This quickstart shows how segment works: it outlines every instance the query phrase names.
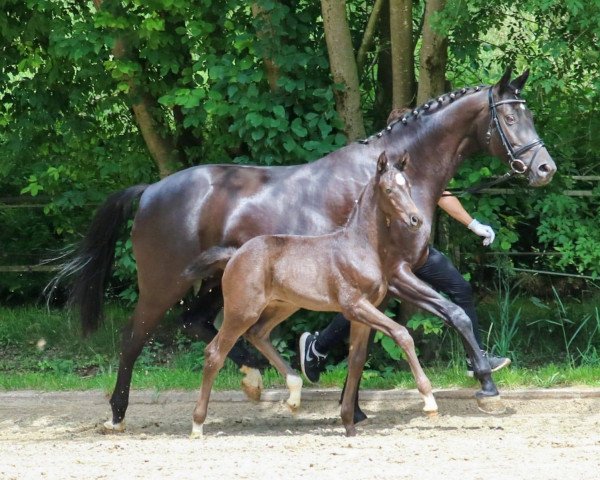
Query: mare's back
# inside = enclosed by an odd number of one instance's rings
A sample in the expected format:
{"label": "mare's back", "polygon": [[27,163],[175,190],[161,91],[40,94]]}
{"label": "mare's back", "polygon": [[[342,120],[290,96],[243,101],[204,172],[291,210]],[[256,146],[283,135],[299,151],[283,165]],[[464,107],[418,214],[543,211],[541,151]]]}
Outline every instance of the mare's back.
{"label": "mare's back", "polygon": [[255,236],[266,234],[320,234],[327,233],[344,224],[360,191],[371,176],[372,164],[368,158],[353,160],[345,155],[342,149],[316,162],[288,167],[263,167],[228,165],[209,165],[194,167],[174,174],[150,186],[142,196],[135,222],[134,235],[146,242],[149,230],[157,245],[173,241],[173,232],[177,232],[176,246],[182,249],[204,250],[216,245],[239,246]]}

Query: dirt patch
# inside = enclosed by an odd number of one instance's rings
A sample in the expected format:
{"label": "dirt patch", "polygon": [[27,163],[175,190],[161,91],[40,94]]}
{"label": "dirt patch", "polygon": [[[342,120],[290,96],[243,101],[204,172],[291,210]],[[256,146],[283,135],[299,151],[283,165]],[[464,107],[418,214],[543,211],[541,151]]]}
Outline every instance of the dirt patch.
{"label": "dirt patch", "polygon": [[356,479],[388,478],[500,479],[598,479],[600,470],[600,390],[560,390],[552,392],[531,390],[504,394],[508,412],[497,417],[480,413],[470,391],[445,391],[436,393],[441,414],[430,419],[421,413],[421,403],[414,392],[364,392],[362,405],[370,420],[360,425],[357,438],[345,438],[339,417],[338,391],[306,393],[301,411],[293,416],[281,402],[283,392],[267,391],[266,400],[256,404],[241,400],[239,393],[223,392],[212,397],[203,440],[190,440],[191,416],[196,397],[194,392],[133,392],[124,434],[102,434],[100,426],[111,415],[106,396],[98,392],[63,392],[59,393],[11,392],[0,393],[0,478],[93,479],[249,478]]}

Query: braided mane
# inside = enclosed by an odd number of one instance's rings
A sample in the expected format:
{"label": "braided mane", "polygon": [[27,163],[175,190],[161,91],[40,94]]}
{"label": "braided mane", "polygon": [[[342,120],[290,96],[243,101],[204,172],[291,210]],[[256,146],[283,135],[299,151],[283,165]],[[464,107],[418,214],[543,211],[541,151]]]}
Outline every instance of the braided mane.
{"label": "braided mane", "polygon": [[394,109],[387,118],[387,126],[382,130],[372,135],[365,139],[358,141],[362,144],[367,144],[375,138],[380,138],[386,133],[391,131],[396,125],[400,124],[406,126],[415,121],[421,115],[431,115],[443,110],[447,106],[452,104],[458,99],[467,94],[479,92],[486,87],[485,84],[473,87],[464,87],[455,91],[441,95],[435,99],[431,99],[419,106],[412,109],[408,108]]}

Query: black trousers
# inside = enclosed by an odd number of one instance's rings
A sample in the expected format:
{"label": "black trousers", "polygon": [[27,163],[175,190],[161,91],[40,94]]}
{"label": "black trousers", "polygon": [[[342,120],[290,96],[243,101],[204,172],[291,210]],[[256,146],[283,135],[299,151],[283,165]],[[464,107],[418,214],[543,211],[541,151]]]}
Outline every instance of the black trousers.
{"label": "black trousers", "polygon": [[[436,290],[445,294],[457,305],[463,308],[467,315],[471,319],[476,340],[482,350],[484,349],[479,330],[479,324],[474,302],[472,288],[469,282],[464,279],[460,273],[448,258],[432,246],[429,246],[429,254],[425,264],[414,272],[417,277],[430,285]],[[318,336],[315,346],[318,351],[325,354],[336,345],[343,341],[349,336],[350,322],[339,313]]]}

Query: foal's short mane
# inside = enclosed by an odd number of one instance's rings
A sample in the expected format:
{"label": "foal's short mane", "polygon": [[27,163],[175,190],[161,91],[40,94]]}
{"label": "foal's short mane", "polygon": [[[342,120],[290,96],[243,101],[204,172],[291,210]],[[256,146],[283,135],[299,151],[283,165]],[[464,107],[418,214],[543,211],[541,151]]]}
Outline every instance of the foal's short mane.
{"label": "foal's short mane", "polygon": [[369,144],[372,140],[381,138],[386,133],[391,132],[394,127],[398,125],[407,126],[415,121],[420,115],[431,115],[441,111],[447,106],[462,98],[469,93],[476,93],[487,87],[486,85],[480,85],[473,87],[464,87],[429,100],[418,107],[411,109],[407,108],[398,110],[403,113],[392,119],[384,129],[358,142],[362,144]]}

